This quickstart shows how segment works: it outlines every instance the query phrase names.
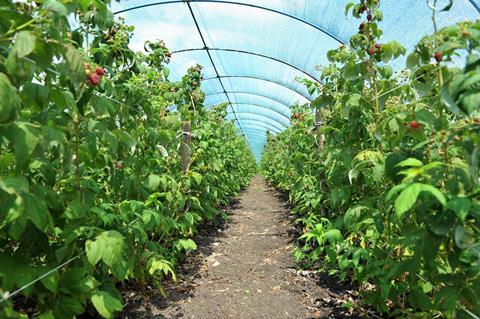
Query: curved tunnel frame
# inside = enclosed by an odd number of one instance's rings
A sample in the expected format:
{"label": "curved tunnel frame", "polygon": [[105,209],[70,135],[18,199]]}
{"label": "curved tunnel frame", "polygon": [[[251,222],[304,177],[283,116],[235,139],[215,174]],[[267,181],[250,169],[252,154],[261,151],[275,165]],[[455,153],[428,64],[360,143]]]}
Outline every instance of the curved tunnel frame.
{"label": "curved tunnel frame", "polygon": [[[272,112],[275,113],[284,118],[288,121],[290,121],[290,117],[274,109],[268,108],[264,106],[259,104],[249,103],[236,102],[232,102],[232,106],[236,106],[240,107],[245,106],[252,106],[258,108],[264,109]],[[257,113],[252,113],[255,114]]]}
{"label": "curved tunnel frame", "polygon": [[344,45],[344,41],[339,38],[328,31],[314,24],[293,15],[273,9],[257,5],[244,3],[233,1],[220,0],[216,1],[212,0],[194,0],[196,1],[188,0],[173,0],[171,1],[167,1],[141,5],[121,10],[113,13],[116,14],[122,13],[134,10],[152,6],[168,4],[179,3],[217,3],[230,4],[248,7],[254,8],[278,14],[293,19],[309,26],[317,30],[334,39],[340,43]]}
{"label": "curved tunnel frame", "polygon": [[225,48],[213,48],[205,46],[204,48],[191,48],[173,51],[172,54],[176,54],[185,52],[202,51],[216,51],[233,52],[238,53],[247,54],[268,59],[285,65],[294,69],[298,71],[319,83],[321,82],[320,80],[306,71],[285,61],[266,55],[246,50],[242,50]]}
{"label": "curved tunnel frame", "polygon": [[[320,83],[319,80],[304,70],[286,62],[276,58],[254,52],[244,50],[240,50],[216,48],[208,48],[191,7],[190,3],[210,3],[235,5],[253,8],[266,11],[284,16],[309,26],[321,32],[342,44],[345,43],[339,37],[319,26],[294,15],[271,8],[254,4],[244,3],[235,1],[221,0],[172,0],[170,1],[156,2],[132,7],[117,11],[113,14],[117,14],[143,8],[147,7],[177,3],[185,3],[189,9],[199,34],[202,39],[204,46],[203,48],[190,48],[179,50],[173,53],[205,50],[215,70],[216,76],[204,80],[218,79],[224,92],[216,93],[225,95],[227,102],[230,106],[240,129],[245,137],[245,132],[243,132],[242,126],[235,113],[228,93],[236,93],[226,91],[222,82],[222,78],[232,78],[236,77],[241,78],[242,76],[238,76],[220,75],[217,70],[209,51],[221,51],[234,52],[262,57],[268,59],[278,62],[295,69],[305,75]],[[257,77],[253,77],[243,76],[245,78],[251,78],[266,81],[280,85],[302,96],[308,100],[310,99],[294,89],[275,81]],[[480,13],[480,5],[473,0],[468,0],[475,9]],[[290,106],[268,97],[262,96],[284,105],[288,108]],[[243,94],[255,94],[248,92],[243,92]],[[260,93],[255,95],[263,96]],[[273,111],[280,114],[278,111],[272,110]]]}
{"label": "curved tunnel frame", "polygon": [[[287,126],[280,123],[274,120],[270,119],[266,116],[263,116],[246,112],[240,113],[242,112],[236,112],[237,118],[238,116],[240,120],[246,121],[244,122],[253,121],[263,121],[264,118],[266,120],[262,123],[264,123],[277,128],[280,130],[287,128]],[[232,113],[228,113],[232,115],[234,114]],[[241,117],[240,114],[244,114]]]}
{"label": "curved tunnel frame", "polygon": [[[205,97],[216,95],[227,94],[238,94],[251,95],[261,97],[272,101],[282,105],[290,109],[290,106],[283,102],[268,96],[262,94],[249,92],[243,91],[225,91],[223,92],[214,92],[207,94],[205,94]],[[233,103],[228,103],[231,104]]]}
{"label": "curved tunnel frame", "polygon": [[270,83],[278,85],[295,93],[311,102],[312,100],[310,96],[306,96],[299,91],[293,88],[274,80],[264,78],[260,77],[251,76],[243,75],[229,75],[231,76],[227,76],[211,77],[202,79],[202,81],[206,81],[218,79],[219,78],[224,79],[238,79],[236,78],[243,79],[251,79],[260,81],[264,81]]}
{"label": "curved tunnel frame", "polygon": [[243,124],[243,126],[248,127],[252,127],[252,125],[256,125],[253,127],[262,127],[267,130],[277,133],[281,132],[281,130],[275,127],[273,127],[266,123],[258,120],[246,120]]}
{"label": "curved tunnel frame", "polygon": [[[174,54],[183,52],[196,51],[206,51],[215,70],[216,76],[204,80],[218,79],[223,90],[220,94],[224,94],[243,135],[245,136],[242,125],[237,117],[228,93],[237,93],[258,95],[284,105],[290,110],[289,105],[267,96],[246,92],[227,92],[222,82],[222,78],[249,78],[273,83],[281,86],[310,101],[312,100],[300,92],[294,89],[276,81],[258,77],[248,76],[236,76],[220,75],[217,70],[209,51],[220,51],[247,54],[264,58],[274,61],[300,72],[315,81],[320,82],[316,77],[304,70],[285,61],[266,55],[254,52],[244,50],[240,50],[216,48],[208,48],[202,34],[191,7],[189,3],[219,3],[236,5],[254,8],[270,12],[284,16],[310,26],[336,40],[340,43],[345,43],[334,35],[322,28],[300,18],[274,9],[252,4],[248,4],[234,1],[195,0],[197,1],[185,0],[174,0],[170,1],[160,2],[136,6],[115,12],[117,14],[143,8],[153,6],[176,3],[185,3],[187,4],[205,48],[190,48],[182,50],[173,51]],[[269,109],[284,116],[286,116],[275,110]],[[279,121],[278,123],[283,126]]]}

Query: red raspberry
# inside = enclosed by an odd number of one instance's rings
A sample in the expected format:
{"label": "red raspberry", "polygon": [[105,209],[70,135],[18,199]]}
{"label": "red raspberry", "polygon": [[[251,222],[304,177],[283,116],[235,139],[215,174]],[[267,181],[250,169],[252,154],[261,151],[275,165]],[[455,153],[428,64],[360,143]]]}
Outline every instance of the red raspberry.
{"label": "red raspberry", "polygon": [[373,46],[369,49],[368,53],[371,55],[374,55],[376,51],[376,50],[375,46]]}
{"label": "red raspberry", "polygon": [[101,67],[96,67],[96,70],[95,71],[98,76],[103,76],[105,73],[104,69]]}
{"label": "red raspberry", "polygon": [[421,124],[416,121],[417,120],[414,120],[410,122],[410,126],[412,129],[416,129],[421,128]]}
{"label": "red raspberry", "polygon": [[92,73],[88,75],[88,79],[90,83],[90,84],[95,86],[99,84],[101,79],[99,75],[95,73]]}
{"label": "red raspberry", "polygon": [[442,53],[439,51],[438,51],[434,53],[434,57],[437,62],[440,62],[442,59]]}

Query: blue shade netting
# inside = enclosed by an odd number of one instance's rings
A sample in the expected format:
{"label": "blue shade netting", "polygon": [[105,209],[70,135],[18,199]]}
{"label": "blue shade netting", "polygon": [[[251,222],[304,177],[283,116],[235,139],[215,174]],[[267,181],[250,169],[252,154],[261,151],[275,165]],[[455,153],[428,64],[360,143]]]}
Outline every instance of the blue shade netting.
{"label": "blue shade netting", "polygon": [[[239,133],[244,136],[256,158],[260,159],[266,140],[266,133],[276,134],[289,126],[292,105],[307,103],[315,98],[297,79],[305,78],[314,81],[318,81],[317,65],[327,65],[326,52],[346,42],[358,29],[359,20],[345,17],[344,10],[348,0],[249,0],[237,1],[215,0],[137,0],[131,1],[112,2],[111,6],[116,15],[125,18],[126,23],[135,26],[131,47],[135,50],[142,51],[144,42],[163,39],[173,54],[169,67],[171,80],[178,80],[189,67],[198,63],[204,67],[204,79],[201,86],[206,95],[205,105],[209,107],[221,103],[230,103],[227,118],[234,121]],[[382,0],[381,7],[385,17],[380,26],[384,32],[382,41],[399,40],[410,51],[423,35],[433,33],[432,12],[425,0],[412,0],[404,1]],[[480,0],[455,0],[450,11],[437,12],[438,28],[461,21],[478,19],[480,10]],[[399,59],[393,66],[400,68],[404,66],[405,60]],[[448,5],[448,0],[437,0],[437,7]]]}

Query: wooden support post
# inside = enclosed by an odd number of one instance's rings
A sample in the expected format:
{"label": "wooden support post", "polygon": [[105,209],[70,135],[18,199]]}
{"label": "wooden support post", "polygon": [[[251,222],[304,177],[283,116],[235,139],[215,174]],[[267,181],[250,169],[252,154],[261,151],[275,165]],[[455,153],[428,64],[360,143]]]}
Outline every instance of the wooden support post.
{"label": "wooden support post", "polygon": [[324,142],[324,137],[320,130],[322,126],[322,120],[321,111],[318,109],[316,109],[316,117],[315,124],[317,136],[317,144],[319,152],[322,148],[323,150]]}
{"label": "wooden support post", "polygon": [[184,174],[188,173],[190,164],[190,152],[191,130],[191,122],[189,121],[184,121],[183,124],[182,128],[183,132],[182,131],[183,136],[182,147],[182,158],[183,170],[182,168],[183,174]]}

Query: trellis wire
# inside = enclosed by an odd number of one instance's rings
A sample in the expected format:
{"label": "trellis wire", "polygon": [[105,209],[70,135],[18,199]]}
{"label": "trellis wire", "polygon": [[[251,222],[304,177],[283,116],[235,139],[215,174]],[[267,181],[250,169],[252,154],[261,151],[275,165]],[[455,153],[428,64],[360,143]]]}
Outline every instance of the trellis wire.
{"label": "trellis wire", "polygon": [[[143,115],[143,113],[136,109],[130,106],[111,97],[101,92],[95,91],[94,93],[96,96],[105,98],[110,100],[133,111]],[[37,63],[33,60],[27,57],[23,57],[26,61],[37,66]],[[57,71],[51,68],[49,68],[45,69],[53,73],[58,76],[62,75]],[[135,88],[140,89],[140,88],[134,85],[133,85]]]}
{"label": "trellis wire", "polygon": [[375,100],[398,89],[407,85],[409,85],[414,81],[418,80],[429,74],[438,70],[442,68],[444,66],[437,66],[437,67],[422,74],[410,80],[406,83],[402,84],[384,92],[376,96],[369,100],[367,101],[370,102],[371,102]]}
{"label": "trellis wire", "polygon": [[[17,289],[11,293],[7,292],[7,296],[2,298],[0,301],[2,303],[8,300],[36,283],[41,280],[49,276],[53,273],[57,271],[79,258],[86,253],[84,250],[83,252],[73,257],[61,264],[42,275],[30,282]],[[141,112],[103,93],[99,92],[95,92],[95,95],[106,98],[110,100],[128,108],[140,114],[142,114]],[[22,57],[28,62],[37,65],[35,61],[27,57]],[[48,67],[47,70],[57,75],[57,77],[60,73]],[[128,224],[130,226],[136,222],[141,218],[139,217],[134,220]]]}
{"label": "trellis wire", "polygon": [[75,260],[79,258],[84,254],[85,254],[85,251],[72,258],[61,264],[39,277],[19,288],[11,293],[7,292],[7,296],[2,298],[0,302],[1,303],[2,303],[13,297],[36,283],[41,280],[47,277]]}
{"label": "trellis wire", "polygon": [[[7,296],[2,298],[2,300],[0,300],[0,304],[8,300],[36,283],[41,280],[49,276],[55,272],[61,269],[69,264],[79,258],[87,252],[85,251],[82,252],[66,261],[54,268],[42,275],[33,280],[28,283],[17,289],[11,293],[7,292]],[[140,217],[138,217],[132,221],[128,224],[128,227],[132,225],[139,220],[140,220]]]}

